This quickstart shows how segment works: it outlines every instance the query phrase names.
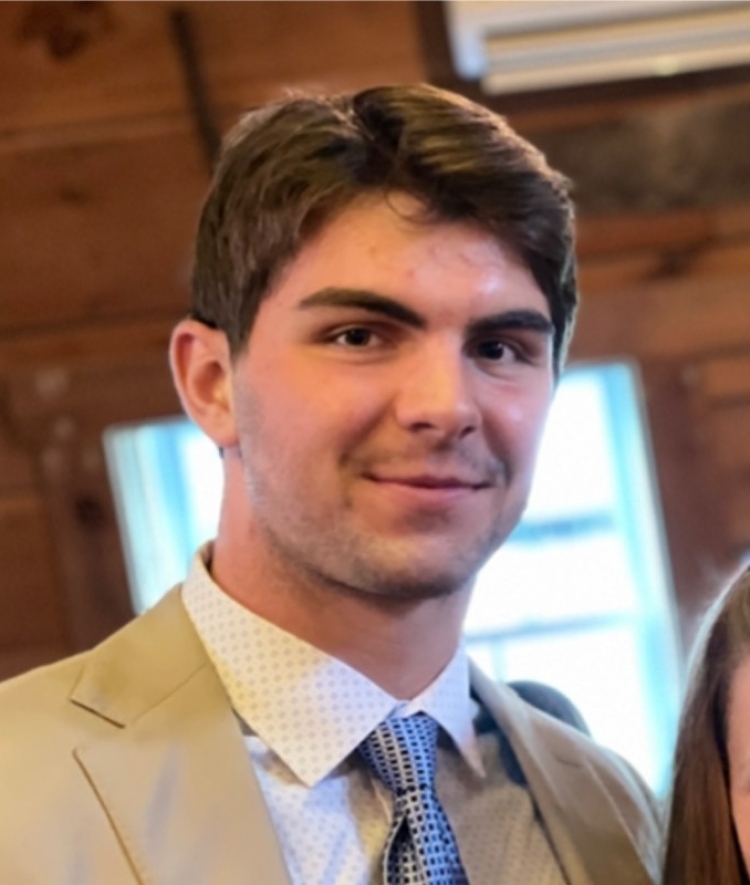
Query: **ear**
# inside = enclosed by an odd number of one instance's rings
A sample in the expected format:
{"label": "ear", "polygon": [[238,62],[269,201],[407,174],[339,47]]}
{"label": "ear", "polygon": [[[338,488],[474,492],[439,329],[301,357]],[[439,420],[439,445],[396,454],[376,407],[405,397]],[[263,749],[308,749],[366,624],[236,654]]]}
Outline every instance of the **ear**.
{"label": "ear", "polygon": [[227,448],[237,443],[232,394],[232,363],[228,341],[225,334],[194,320],[180,321],[173,331],[170,343],[170,362],[174,383],[185,411],[202,430],[221,448]]}

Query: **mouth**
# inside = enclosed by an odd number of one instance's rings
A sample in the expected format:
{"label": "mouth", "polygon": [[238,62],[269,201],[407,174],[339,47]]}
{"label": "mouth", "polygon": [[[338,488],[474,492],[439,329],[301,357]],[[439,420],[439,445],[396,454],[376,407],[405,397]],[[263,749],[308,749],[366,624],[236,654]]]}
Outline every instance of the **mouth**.
{"label": "mouth", "polygon": [[489,480],[463,472],[428,471],[416,473],[406,473],[384,470],[371,473],[365,476],[383,496],[383,500],[405,512],[444,513],[478,500],[478,496],[493,485]]}
{"label": "mouth", "polygon": [[442,465],[413,465],[379,464],[361,472],[360,477],[370,489],[369,500],[376,514],[405,528],[445,526],[447,521],[464,520],[471,518],[481,518],[492,499],[488,497],[498,485],[497,478],[490,475],[489,470],[467,464],[455,463]]}
{"label": "mouth", "polygon": [[466,477],[429,474],[409,475],[405,476],[384,474],[386,475],[373,474],[366,477],[377,484],[385,484],[420,490],[449,491],[475,491],[489,486],[488,481],[481,481]]}

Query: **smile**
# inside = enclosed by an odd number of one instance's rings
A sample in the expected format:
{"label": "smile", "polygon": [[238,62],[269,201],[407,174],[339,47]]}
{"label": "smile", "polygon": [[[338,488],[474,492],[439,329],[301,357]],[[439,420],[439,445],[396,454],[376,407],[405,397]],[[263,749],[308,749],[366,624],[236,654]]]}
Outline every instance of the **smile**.
{"label": "smile", "polygon": [[367,477],[378,489],[387,495],[396,506],[408,509],[414,508],[418,510],[443,510],[473,499],[477,493],[489,487],[490,483],[475,481],[469,478],[428,474],[406,476],[374,475]]}
{"label": "smile", "polygon": [[411,488],[430,490],[477,490],[487,486],[487,482],[477,482],[462,478],[431,475],[403,476],[372,476],[368,478],[377,483],[399,485]]}

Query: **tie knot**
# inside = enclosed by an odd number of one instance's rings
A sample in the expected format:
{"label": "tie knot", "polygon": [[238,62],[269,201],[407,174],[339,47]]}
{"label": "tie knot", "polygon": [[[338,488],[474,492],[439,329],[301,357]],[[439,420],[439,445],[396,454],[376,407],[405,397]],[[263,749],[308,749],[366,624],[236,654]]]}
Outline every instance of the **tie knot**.
{"label": "tie knot", "polygon": [[423,712],[405,718],[391,717],[381,722],[359,746],[359,750],[367,765],[384,784],[398,797],[415,790],[432,790],[434,786],[438,729],[438,723]]}

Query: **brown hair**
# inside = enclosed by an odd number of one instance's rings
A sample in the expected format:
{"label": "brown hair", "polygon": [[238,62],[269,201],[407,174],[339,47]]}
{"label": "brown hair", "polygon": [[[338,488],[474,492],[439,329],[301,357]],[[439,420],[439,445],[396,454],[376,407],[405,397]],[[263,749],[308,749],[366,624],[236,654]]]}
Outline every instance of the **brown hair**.
{"label": "brown hair", "polygon": [[361,195],[403,192],[415,198],[423,208],[421,219],[428,222],[459,221],[474,223],[514,249],[529,268],[549,304],[554,330],[555,369],[559,370],[565,358],[578,300],[573,242],[573,210],[566,178],[550,169],[541,153],[515,133],[500,116],[462,97],[425,85],[381,87],[334,97],[296,97],[252,111],[241,120],[227,138],[200,221],[195,250],[192,316],[225,332],[235,357],[246,344],[260,301],[267,295],[280,271],[325,222]]}
{"label": "brown hair", "polygon": [[750,885],[750,881],[741,856],[734,827],[730,802],[727,744],[727,705],[731,680],[739,663],[750,654],[750,569],[747,569],[719,599],[706,620],[701,639],[697,645],[687,697],[683,709],[677,742],[666,846],[663,885]]}

